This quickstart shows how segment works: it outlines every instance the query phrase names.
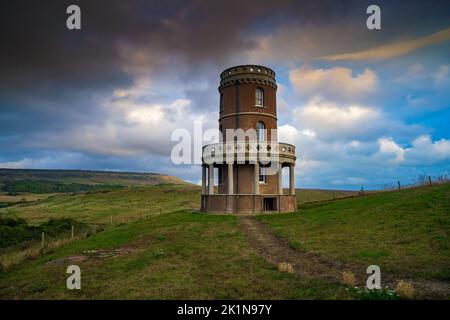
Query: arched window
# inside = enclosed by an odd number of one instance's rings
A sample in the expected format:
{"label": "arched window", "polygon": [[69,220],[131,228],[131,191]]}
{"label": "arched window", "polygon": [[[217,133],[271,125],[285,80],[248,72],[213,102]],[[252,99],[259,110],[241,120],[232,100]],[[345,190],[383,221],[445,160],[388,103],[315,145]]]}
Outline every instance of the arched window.
{"label": "arched window", "polygon": [[220,112],[223,112],[224,110],[224,97],[223,93],[220,93]]}
{"label": "arched window", "polygon": [[255,92],[255,106],[258,107],[264,107],[264,92],[262,88],[257,88]]}
{"label": "arched window", "polygon": [[265,126],[264,122],[258,121],[256,124],[256,129],[257,141],[260,142],[264,142],[265,140],[266,135],[265,132]]}

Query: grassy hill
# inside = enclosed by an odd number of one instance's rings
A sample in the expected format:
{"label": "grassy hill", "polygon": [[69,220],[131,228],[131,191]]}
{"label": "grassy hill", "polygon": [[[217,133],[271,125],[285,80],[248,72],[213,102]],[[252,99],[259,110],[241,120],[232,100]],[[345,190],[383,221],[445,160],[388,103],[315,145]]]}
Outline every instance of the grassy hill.
{"label": "grassy hill", "polygon": [[155,173],[139,173],[119,172],[97,171],[69,170],[41,170],[19,169],[0,169],[0,190],[4,192],[15,193],[25,192],[34,193],[74,192],[118,187],[122,186],[141,185],[154,185],[162,183],[185,184],[186,182],[176,177]]}
{"label": "grassy hill", "polygon": [[81,193],[87,192],[123,189],[132,186],[149,186],[163,184],[188,185],[188,183],[179,178],[167,175],[155,173],[139,173],[96,171],[70,170],[41,170],[19,169],[0,169],[0,208],[22,203],[40,201],[56,194]]}
{"label": "grassy hill", "polygon": [[[103,299],[137,298],[142,299],[230,299],[234,298],[263,299],[315,299],[354,298],[343,285],[321,279],[305,278],[296,274],[282,272],[258,253],[237,216],[216,216],[199,213],[200,187],[187,184],[133,185],[115,190],[100,190],[71,194],[55,194],[47,198],[0,209],[0,215],[5,218],[23,218],[32,225],[41,225],[52,218],[67,218],[89,224],[104,224],[103,232],[76,234],[75,239],[56,240],[43,249],[37,245],[19,258],[10,256],[16,253],[11,249],[0,253],[0,262],[17,259],[17,263],[10,264],[7,270],[0,271],[0,298]],[[395,277],[423,278],[449,282],[450,248],[448,237],[450,229],[450,184],[371,194],[363,197],[354,197],[357,193],[344,191],[302,190],[297,192],[300,208],[297,213],[257,216],[278,237],[287,240],[291,247],[340,262],[356,264],[365,267],[375,263]],[[72,291],[65,289],[66,266],[76,264],[82,268],[82,291]]]}

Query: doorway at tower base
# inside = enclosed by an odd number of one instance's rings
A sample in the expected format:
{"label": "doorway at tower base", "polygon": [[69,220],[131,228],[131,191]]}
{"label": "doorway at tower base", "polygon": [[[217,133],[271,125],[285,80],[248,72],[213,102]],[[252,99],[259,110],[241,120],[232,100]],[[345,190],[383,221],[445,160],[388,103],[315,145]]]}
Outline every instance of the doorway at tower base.
{"label": "doorway at tower base", "polygon": [[259,195],[245,194],[234,195],[220,194],[216,194],[212,195],[201,195],[201,212],[216,213],[243,214],[279,213],[284,212],[292,212],[296,210],[296,195],[279,195],[263,194]]}

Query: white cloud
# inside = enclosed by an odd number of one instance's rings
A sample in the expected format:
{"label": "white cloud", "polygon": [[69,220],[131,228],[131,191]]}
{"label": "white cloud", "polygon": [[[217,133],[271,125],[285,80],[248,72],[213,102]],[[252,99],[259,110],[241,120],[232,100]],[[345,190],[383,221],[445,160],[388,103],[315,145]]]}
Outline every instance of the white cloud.
{"label": "white cloud", "polygon": [[412,142],[412,147],[405,150],[409,161],[413,163],[428,163],[426,164],[435,163],[441,161],[450,161],[450,140],[443,139],[433,142],[429,135],[421,135]]}
{"label": "white cloud", "polygon": [[186,107],[190,106],[190,101],[186,99],[178,99],[166,105],[157,104],[155,105],[147,104],[149,105],[141,104],[135,104],[131,101],[127,103],[120,103],[127,105],[124,111],[126,119],[131,124],[151,124],[156,125],[167,118],[168,115],[174,116],[175,114],[178,118],[184,111],[187,113]]}
{"label": "white cloud", "polygon": [[405,150],[401,147],[394,141],[393,142],[392,138],[387,138],[383,137],[383,138],[378,139],[379,149],[379,153],[384,154],[392,155],[392,158],[387,161],[389,161],[396,164],[400,163],[404,161]]}
{"label": "white cloud", "polygon": [[294,113],[298,125],[306,135],[317,136],[323,139],[358,139],[372,133],[377,128],[378,122],[383,121],[383,115],[377,110],[373,108],[356,104],[344,105],[322,100],[318,98],[313,98],[302,107],[295,108]]}
{"label": "white cloud", "polygon": [[35,147],[53,149],[61,148],[78,152],[84,152],[95,155],[124,157],[133,156],[161,155],[170,156],[171,149],[176,143],[170,140],[171,134],[174,130],[183,128],[192,133],[194,121],[202,121],[205,130],[211,127],[217,127],[216,118],[207,113],[200,116],[192,112],[190,100],[185,98],[171,99],[163,97],[155,99],[153,93],[155,83],[143,81],[137,81],[133,87],[125,89],[116,89],[110,97],[106,97],[95,106],[102,109],[104,117],[92,124],[88,124],[71,127],[57,135],[44,133],[37,134],[28,144],[29,147]]}
{"label": "white cloud", "polygon": [[392,138],[387,138],[383,137],[378,140],[379,148],[379,154],[391,155],[390,162],[396,164],[402,163],[406,165],[432,165],[444,161],[448,161],[450,158],[450,141],[443,139],[433,142],[429,135],[421,135],[413,140],[410,147],[402,147],[395,142]]}
{"label": "white cloud", "polygon": [[297,138],[297,137],[299,133],[298,129],[288,124],[277,127],[279,128],[278,129],[278,137],[280,142],[290,143],[293,144]]}
{"label": "white cloud", "polygon": [[365,69],[361,74],[355,75],[352,74],[352,69],[339,67],[328,69],[311,69],[307,67],[300,67],[302,68],[291,70],[289,77],[291,82],[295,89],[302,94],[310,96],[321,96],[328,97],[334,100],[339,99],[349,100],[353,101],[373,92],[377,89],[378,78],[375,72],[369,69]]}

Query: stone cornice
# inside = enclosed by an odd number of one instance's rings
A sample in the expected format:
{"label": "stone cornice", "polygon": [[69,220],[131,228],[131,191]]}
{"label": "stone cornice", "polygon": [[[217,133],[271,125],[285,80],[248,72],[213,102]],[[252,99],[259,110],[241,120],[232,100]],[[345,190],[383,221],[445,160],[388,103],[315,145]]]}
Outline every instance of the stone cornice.
{"label": "stone cornice", "polygon": [[254,115],[271,117],[277,120],[277,117],[274,115],[269,113],[261,112],[241,112],[237,113],[229,113],[222,115],[219,117],[219,121],[225,118],[238,115],[240,116],[245,115]]}

